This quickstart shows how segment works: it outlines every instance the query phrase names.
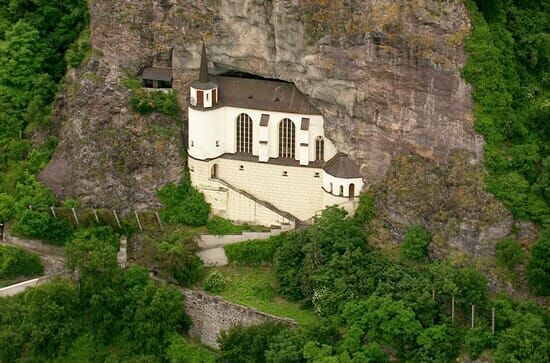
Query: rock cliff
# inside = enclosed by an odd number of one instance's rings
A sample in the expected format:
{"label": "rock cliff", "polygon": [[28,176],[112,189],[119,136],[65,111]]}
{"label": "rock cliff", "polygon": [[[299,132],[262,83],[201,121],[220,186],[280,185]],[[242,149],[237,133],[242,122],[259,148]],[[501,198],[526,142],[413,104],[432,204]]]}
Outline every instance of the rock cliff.
{"label": "rock cliff", "polygon": [[[158,116],[143,118],[128,109],[128,93],[122,80],[129,74],[137,75],[144,66],[173,64],[175,87],[182,110],[187,108],[188,84],[196,76],[202,39],[206,41],[213,72],[235,70],[293,82],[325,116],[327,136],[361,166],[361,171],[368,184],[383,182],[394,158],[400,155],[418,155],[431,165],[445,165],[455,150],[467,150],[474,165],[482,159],[483,139],[474,133],[470,88],[459,76],[466,57],[462,43],[470,28],[469,17],[462,1],[417,0],[413,1],[349,0],[89,0],[92,58],[83,68],[70,74],[56,106],[56,130],[62,142],[42,177],[61,196],[79,196],[87,203],[110,207],[143,208],[156,203],[154,192],[161,184],[177,180],[184,162],[180,154],[182,142],[176,121]],[[155,133],[160,126],[165,131]],[[185,111],[181,116],[185,124]]]}

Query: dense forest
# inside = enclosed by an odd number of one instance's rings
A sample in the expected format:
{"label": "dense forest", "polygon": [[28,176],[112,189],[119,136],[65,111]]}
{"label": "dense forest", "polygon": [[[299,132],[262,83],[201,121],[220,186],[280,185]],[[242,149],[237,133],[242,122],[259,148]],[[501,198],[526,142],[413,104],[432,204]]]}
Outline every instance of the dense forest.
{"label": "dense forest", "polygon": [[[409,225],[398,253],[392,254],[375,249],[369,242],[372,221],[377,213],[372,195],[362,195],[359,209],[353,218],[338,208],[329,208],[309,228],[285,234],[266,242],[235,245],[225,251],[232,262],[244,265],[266,264],[273,267],[278,283],[276,293],[316,313],[319,321],[292,329],[282,325],[267,324],[249,328],[236,327],[220,337],[221,351],[215,354],[192,344],[184,336],[191,323],[182,310],[182,295],[174,288],[154,283],[146,268],[134,266],[122,272],[115,260],[119,236],[111,227],[78,228],[39,209],[60,204],[73,207],[75,200],[57,201],[51,191],[35,179],[38,172],[45,166],[56,147],[56,139],[47,136],[54,99],[67,67],[78,67],[89,56],[87,5],[85,0],[0,0],[0,222],[10,221],[13,233],[64,246],[68,266],[74,273],[75,281],[61,279],[21,295],[0,300],[0,362],[196,362],[384,362],[394,359],[418,362],[449,362],[464,354],[473,359],[484,357],[499,362],[550,362],[550,315],[531,301],[514,301],[503,295],[489,296],[486,276],[473,268],[430,259],[428,252],[432,236],[422,225]],[[531,221],[540,228],[539,238],[529,252],[511,237],[498,243],[497,262],[512,272],[525,260],[530,290],[535,295],[550,296],[550,106],[549,102],[550,62],[550,2],[546,0],[466,0],[474,26],[465,43],[469,57],[462,76],[473,86],[475,125],[486,141],[485,157],[487,189],[498,197],[517,218]],[[221,219],[208,219],[209,207],[184,174],[181,183],[160,189],[158,196],[165,206],[161,214],[165,223],[230,231],[239,228]],[[199,280],[201,265],[189,235],[174,233],[157,245],[160,266],[169,272],[173,282],[187,286]],[[4,248],[0,252],[0,279],[40,273],[43,269],[36,256]],[[223,290],[223,276],[214,273],[208,281],[212,291]],[[139,112],[152,112],[157,109],[146,106],[135,96],[132,101]],[[162,101],[163,108],[173,114],[175,103]],[[471,329],[471,305],[476,307],[475,329]],[[491,317],[493,307],[497,313],[493,335]]]}

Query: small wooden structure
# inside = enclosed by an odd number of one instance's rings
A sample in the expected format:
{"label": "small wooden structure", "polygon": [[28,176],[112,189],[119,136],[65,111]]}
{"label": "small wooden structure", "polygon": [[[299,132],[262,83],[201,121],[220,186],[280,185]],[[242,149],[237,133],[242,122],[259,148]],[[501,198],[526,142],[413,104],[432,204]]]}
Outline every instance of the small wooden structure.
{"label": "small wooden structure", "polygon": [[147,88],[158,89],[172,89],[172,82],[173,78],[172,73],[172,68],[158,67],[146,67],[143,71],[141,76],[143,87]]}

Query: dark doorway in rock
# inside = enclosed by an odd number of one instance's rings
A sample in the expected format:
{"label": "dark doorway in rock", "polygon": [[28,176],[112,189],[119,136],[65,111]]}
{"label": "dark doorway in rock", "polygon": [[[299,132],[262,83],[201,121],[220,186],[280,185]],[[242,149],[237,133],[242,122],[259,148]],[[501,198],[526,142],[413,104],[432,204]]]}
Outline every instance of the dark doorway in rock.
{"label": "dark doorway in rock", "polygon": [[354,199],[355,195],[355,187],[353,183],[349,185],[349,199],[352,200]]}

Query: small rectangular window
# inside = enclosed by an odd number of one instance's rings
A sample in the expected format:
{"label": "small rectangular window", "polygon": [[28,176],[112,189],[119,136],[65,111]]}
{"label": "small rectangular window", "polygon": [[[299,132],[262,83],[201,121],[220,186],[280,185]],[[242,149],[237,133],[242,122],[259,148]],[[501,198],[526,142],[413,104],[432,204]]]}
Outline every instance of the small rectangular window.
{"label": "small rectangular window", "polygon": [[287,171],[283,171],[282,177],[283,176],[287,177],[288,176],[288,172]]}
{"label": "small rectangular window", "polygon": [[314,175],[315,178],[319,178],[320,177],[320,173],[319,172],[315,172]]}
{"label": "small rectangular window", "polygon": [[191,140],[190,145],[192,148],[194,146],[194,142],[195,141]]}
{"label": "small rectangular window", "polygon": [[216,141],[216,147],[219,147],[220,146],[220,142],[218,141]]}
{"label": "small rectangular window", "polygon": [[240,165],[239,168],[240,171],[244,171],[244,166],[242,165]]}
{"label": "small rectangular window", "polygon": [[190,168],[189,166],[190,172],[194,172],[194,167],[190,166]]}

